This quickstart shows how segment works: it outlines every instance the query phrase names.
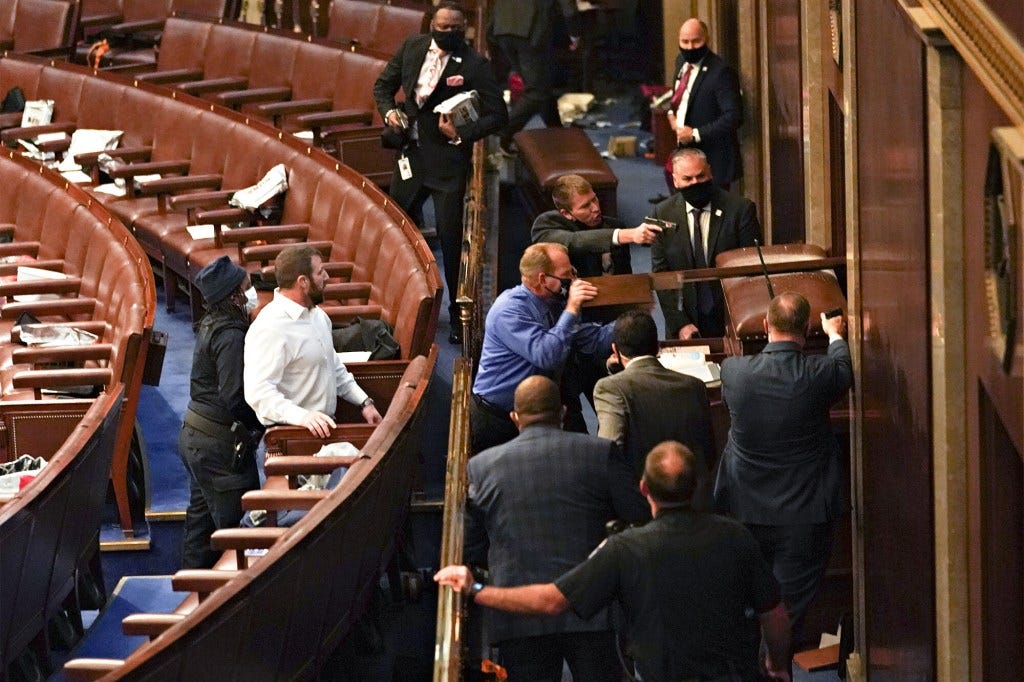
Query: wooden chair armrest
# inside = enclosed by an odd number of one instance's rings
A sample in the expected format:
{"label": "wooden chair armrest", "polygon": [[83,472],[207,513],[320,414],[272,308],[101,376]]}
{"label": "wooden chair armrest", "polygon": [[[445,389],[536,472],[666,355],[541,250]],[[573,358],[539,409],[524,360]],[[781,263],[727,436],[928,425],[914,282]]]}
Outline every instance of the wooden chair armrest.
{"label": "wooden chair armrest", "polygon": [[32,364],[97,360],[109,360],[113,353],[113,345],[109,343],[97,343],[88,345],[74,346],[31,347],[13,349],[11,359],[14,364]]}
{"label": "wooden chair armrest", "polygon": [[43,279],[26,281],[0,282],[0,296],[34,295],[45,294],[62,294],[77,293],[81,286],[81,279],[77,277],[55,279]]}
{"label": "wooden chair armrest", "polygon": [[175,70],[156,71],[147,73],[139,74],[135,77],[137,80],[155,85],[168,85],[200,80],[203,75],[202,70],[194,69],[173,69]]}
{"label": "wooden chair armrest", "polygon": [[7,142],[12,142],[21,139],[26,139],[33,138],[41,134],[62,132],[70,135],[76,129],[76,123],[65,122],[63,123],[52,123],[44,125],[19,127],[9,128],[0,132],[0,140]]}
{"label": "wooden chair armrest", "polygon": [[289,99],[291,95],[291,87],[273,87],[253,88],[242,90],[222,92],[215,95],[214,99],[222,105],[233,108],[247,104],[252,104],[264,102],[275,102]]}
{"label": "wooden chair armrest", "polygon": [[[337,261],[335,262],[324,262],[323,265],[325,270],[330,278],[350,278],[354,270],[354,263],[347,261]],[[275,270],[273,265],[268,265],[261,268],[261,274],[266,278],[271,280],[275,279]]]}
{"label": "wooden chair armrest", "polygon": [[368,110],[347,109],[343,110],[323,112],[316,112],[300,115],[297,120],[302,126],[312,129],[330,126],[357,123],[368,125],[372,122],[373,112]]}
{"label": "wooden chair armrest", "polygon": [[[267,451],[266,463],[277,459],[288,449],[285,444],[292,443],[299,444],[299,455],[313,454],[325,444],[335,442],[353,442],[364,443],[377,427],[364,423],[343,423],[332,428],[328,437],[323,440],[314,436],[304,427],[283,425],[273,426],[268,429],[264,436],[264,441]],[[296,454],[291,454],[285,459],[289,459]]]}
{"label": "wooden chair armrest", "polygon": [[339,324],[350,323],[356,318],[367,319],[380,319],[382,312],[382,306],[374,304],[356,305],[332,306],[322,305],[321,307],[335,325]]}
{"label": "wooden chair armrest", "polygon": [[87,658],[78,658],[71,660],[64,664],[64,671],[70,678],[85,680],[97,680],[110,673],[116,670],[123,665],[123,659]]}
{"label": "wooden chair armrest", "polygon": [[112,178],[133,178],[138,175],[161,174],[187,174],[190,167],[190,161],[184,160],[170,160],[169,161],[143,162],[119,164],[110,169],[108,173]]}
{"label": "wooden chair armrest", "polygon": [[105,154],[127,163],[134,162],[148,161],[152,154],[153,148],[149,146],[144,147],[124,148],[109,150],[79,153],[75,155],[74,159],[76,163],[85,166],[92,166],[97,164],[99,156]]}
{"label": "wooden chair armrest", "polygon": [[368,299],[371,292],[371,284],[363,282],[342,282],[338,283],[329,283],[324,286],[324,295],[327,300],[343,300],[355,298],[359,298]]}
{"label": "wooden chair armrest", "polygon": [[174,193],[198,189],[219,189],[223,178],[218,174],[196,174],[162,178],[147,181],[140,183],[137,194],[141,196],[149,196]]}
{"label": "wooden chair armrest", "polygon": [[233,207],[217,208],[197,211],[195,215],[196,222],[200,224],[225,224],[243,222],[248,222],[252,214],[249,210]]}
{"label": "wooden chair armrest", "polygon": [[185,614],[134,613],[129,615],[122,619],[122,631],[127,636],[144,636],[152,639],[158,636],[171,627],[185,620]]}
{"label": "wooden chair armrest", "polygon": [[175,87],[184,92],[197,96],[208,93],[245,88],[249,80],[244,77],[222,77],[224,78],[208,79],[180,83]]}
{"label": "wooden chair armrest", "polygon": [[122,21],[123,17],[120,13],[110,13],[106,14],[99,14],[84,16],[79,20],[79,26],[84,29],[93,28],[103,26],[110,26]]}
{"label": "wooden chair armrest", "polygon": [[[0,244],[0,257],[14,256],[19,255],[29,255],[34,257],[38,255],[40,244],[38,241],[14,241]],[[23,263],[18,265],[32,265],[34,264]]]}
{"label": "wooden chair armrest", "polygon": [[207,569],[182,569],[172,576],[172,588],[177,591],[197,592],[201,601],[209,594],[230,581],[238,572],[234,571]]}
{"label": "wooden chair armrest", "polygon": [[[45,260],[36,260],[29,263],[6,263],[0,264],[0,276],[7,276],[16,275],[19,267],[23,265],[29,265],[34,268],[51,270],[63,272],[65,264],[63,260],[55,259],[47,259]],[[0,253],[0,255],[21,255],[16,253],[12,254],[6,254]],[[0,247],[5,246],[0,243]]]}
{"label": "wooden chair armrest", "polygon": [[36,399],[40,398],[40,389],[79,386],[108,386],[112,384],[113,378],[111,370],[107,369],[56,369],[54,370],[28,370],[15,373],[12,379],[12,386],[17,389],[34,389],[36,393]]}
{"label": "wooden chair armrest", "polygon": [[[263,245],[246,246],[242,250],[241,257],[244,262],[256,262],[265,263],[275,259],[278,254],[284,249],[292,245],[286,244],[267,244]],[[317,249],[323,259],[327,259],[333,246],[333,242],[327,241],[313,241],[305,244]]]}
{"label": "wooden chair armrest", "polygon": [[309,224],[296,224],[294,225],[283,225],[241,228],[237,228],[223,234],[221,239],[225,243],[245,243],[258,240],[273,241],[284,239],[300,239],[305,240],[308,236]]}
{"label": "wooden chair armrest", "polygon": [[236,528],[216,530],[211,537],[211,545],[215,550],[224,551],[236,551],[236,565],[242,570],[248,567],[248,558],[245,550],[254,549],[269,549],[282,537],[288,532],[288,528],[270,527],[261,527],[259,528]]}
{"label": "wooden chair armrest", "polygon": [[31,313],[37,317],[50,316],[92,315],[95,309],[96,299],[78,297],[26,302],[12,302],[0,306],[0,319],[17,319],[22,313],[27,312]]}
{"label": "wooden chair armrest", "polygon": [[[102,338],[107,330],[107,323],[102,321],[80,321],[76,322],[68,322],[40,323],[39,326],[52,327],[68,327],[85,331],[92,333]],[[21,342],[21,326],[16,325],[11,330],[11,341],[16,342]]]}
{"label": "wooden chair armrest", "polygon": [[169,207],[175,210],[183,210],[212,208],[226,204],[230,197],[234,194],[235,190],[217,190],[215,191],[191,192],[186,194],[169,197],[168,202]]}
{"label": "wooden chair armrest", "polygon": [[241,499],[243,511],[256,510],[281,511],[290,510],[308,510],[327,496],[330,491],[322,490],[255,490],[244,493]]}
{"label": "wooden chair armrest", "polygon": [[275,117],[280,116],[330,110],[331,104],[329,99],[310,99],[294,100],[283,102],[275,102],[259,105],[256,110],[262,114]]}
{"label": "wooden chair armrest", "polygon": [[0,226],[0,235],[4,235],[13,238],[17,228],[17,225],[10,223],[2,223]]}
{"label": "wooden chair armrest", "polygon": [[340,466],[350,467],[365,457],[361,455],[348,456],[281,456],[268,458],[265,463],[267,476],[328,475]]}
{"label": "wooden chair armrest", "polygon": [[67,150],[70,146],[70,136],[67,136],[60,139],[51,140],[36,143],[35,145],[40,151],[47,152],[62,152]]}

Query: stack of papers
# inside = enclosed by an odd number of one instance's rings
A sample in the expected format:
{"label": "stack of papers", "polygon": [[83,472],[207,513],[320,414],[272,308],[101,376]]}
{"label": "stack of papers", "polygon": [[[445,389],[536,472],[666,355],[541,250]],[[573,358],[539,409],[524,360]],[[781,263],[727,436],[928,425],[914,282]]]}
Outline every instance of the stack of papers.
{"label": "stack of papers", "polygon": [[228,203],[237,208],[255,210],[277,195],[286,191],[288,187],[287,172],[284,164],[278,164],[272,168],[267,173],[257,184],[235,192]]}
{"label": "stack of papers", "polygon": [[659,356],[660,362],[668,369],[697,378],[710,386],[720,382],[720,366],[716,363],[705,360],[711,349],[707,346],[690,346],[688,347],[675,347],[663,349]]}

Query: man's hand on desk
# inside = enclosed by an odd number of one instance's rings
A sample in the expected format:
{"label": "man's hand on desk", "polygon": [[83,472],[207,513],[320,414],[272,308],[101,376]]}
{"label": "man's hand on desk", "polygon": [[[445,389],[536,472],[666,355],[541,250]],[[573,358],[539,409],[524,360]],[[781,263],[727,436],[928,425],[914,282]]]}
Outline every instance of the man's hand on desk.
{"label": "man's hand on desk", "polygon": [[597,295],[598,291],[596,287],[585,280],[577,279],[572,282],[570,287],[567,299],[566,310],[579,317],[583,302],[594,299]]}
{"label": "man's hand on desk", "polygon": [[681,340],[688,340],[700,337],[699,330],[695,324],[687,324],[678,331],[678,338]]}
{"label": "man's hand on desk", "polygon": [[330,430],[337,425],[332,418],[324,413],[316,411],[309,411],[302,420],[299,425],[307,429],[315,436],[322,438],[327,438],[330,434]]}
{"label": "man's hand on desk", "polygon": [[618,240],[620,244],[627,244],[632,243],[648,245],[654,242],[656,238],[662,231],[661,226],[644,223],[634,228],[619,229]]}

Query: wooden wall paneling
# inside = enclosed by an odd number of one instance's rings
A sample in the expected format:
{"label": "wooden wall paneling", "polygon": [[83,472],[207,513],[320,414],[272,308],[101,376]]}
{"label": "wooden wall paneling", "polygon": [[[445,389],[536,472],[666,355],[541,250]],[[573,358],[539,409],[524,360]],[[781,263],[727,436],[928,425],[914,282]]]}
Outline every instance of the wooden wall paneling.
{"label": "wooden wall paneling", "polygon": [[800,31],[802,127],[804,178],[805,241],[819,245],[827,249],[831,248],[832,228],[829,174],[823,171],[832,166],[829,126],[829,99],[826,72],[832,73],[831,42],[829,32],[829,0],[810,0],[800,3]]}
{"label": "wooden wall paneling", "polygon": [[861,515],[864,550],[863,584],[865,641],[858,643],[874,679],[935,679],[933,504],[929,288],[929,244],[925,78],[925,51],[903,11],[890,0],[862,0],[856,3],[856,46],[858,232],[854,255],[859,281],[859,320],[860,352],[862,429],[860,435]]}

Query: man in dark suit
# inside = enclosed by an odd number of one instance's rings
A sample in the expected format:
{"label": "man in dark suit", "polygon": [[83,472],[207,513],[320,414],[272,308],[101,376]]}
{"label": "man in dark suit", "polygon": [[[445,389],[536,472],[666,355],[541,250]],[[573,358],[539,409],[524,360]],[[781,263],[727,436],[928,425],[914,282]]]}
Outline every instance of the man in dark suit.
{"label": "man in dark suit", "polygon": [[[753,245],[760,234],[760,226],[754,204],[747,199],[724,191],[713,184],[711,170],[704,152],[694,148],[685,148],[674,153],[671,158],[674,184],[680,191],[656,206],[652,216],[676,224],[677,228],[665,231],[654,240],[651,251],[652,268],[654,272],[713,267],[716,255],[725,251]],[[677,290],[659,290],[658,295],[666,321],[668,338],[721,337],[724,333],[724,298],[718,282],[702,282],[685,285],[681,305]]]}
{"label": "man in dark suit", "polygon": [[709,398],[704,383],[698,379],[664,367],[658,359],[658,332],[654,319],[646,311],[634,310],[625,313],[616,320],[612,346],[613,355],[624,368],[620,373],[600,379],[594,387],[594,402],[598,420],[598,436],[616,442],[625,452],[639,481],[647,454],[660,442],[671,440],[684,443],[695,456],[698,466],[698,490],[696,502],[706,505],[709,501],[707,481],[715,456],[712,436]]}
{"label": "man in dark suit", "polygon": [[[735,71],[707,47],[708,28],[702,21],[692,18],[682,24],[679,34],[680,53],[676,60],[672,99],[669,104],[668,120],[676,135],[679,147],[695,147],[703,150],[709,159],[715,182],[725,189],[742,175],[742,162],[737,131],[742,121],[742,101],[739,79]],[[666,171],[671,174],[671,168],[667,166]]]}
{"label": "man in dark suit", "polygon": [[[430,25],[430,34],[409,36],[385,67],[374,86],[374,95],[378,109],[394,135],[404,135],[405,139],[389,191],[394,200],[417,222],[422,221],[422,206],[428,197],[432,198],[442,250],[451,319],[457,318],[454,300],[458,281],[463,225],[464,196],[471,160],[473,142],[500,129],[507,122],[507,111],[497,83],[486,59],[465,44],[466,11],[457,3],[444,0],[435,7]],[[433,112],[436,106],[453,96],[476,89],[479,96],[478,119],[458,126],[446,115]],[[462,341],[458,326],[453,324],[450,339],[454,344]],[[396,104],[395,96],[401,89],[405,100]]]}
{"label": "man in dark suit", "polygon": [[524,86],[524,93],[512,107],[508,123],[500,134],[501,148],[510,152],[513,135],[524,127],[535,114],[539,114],[547,127],[562,127],[552,86],[551,66],[553,62],[552,45],[556,27],[565,30],[566,18],[575,11],[574,3],[567,0],[496,0],[491,6],[488,32],[490,44],[496,46],[508,59],[513,70],[521,76]]}
{"label": "man in dark suit", "polygon": [[[608,520],[645,521],[651,516],[626,461],[615,443],[585,434],[565,432],[560,429],[562,406],[557,385],[547,377],[533,376],[522,381],[516,390],[513,417],[521,435],[470,459],[468,468],[469,488],[466,511],[465,554],[468,563],[489,566],[491,584],[502,586],[551,581],[586,558],[603,541]],[[489,634],[500,650],[500,663],[508,670],[510,682],[561,681],[563,660],[568,662],[575,680],[618,682],[621,676],[608,610],[585,620],[569,612],[555,619],[494,613]]]}
{"label": "man in dark suit", "polygon": [[589,182],[580,175],[568,174],[558,178],[552,191],[552,199],[556,209],[539,214],[532,225],[531,238],[533,243],[550,242],[563,244],[569,251],[569,257],[581,277],[595,277],[607,274],[632,274],[629,244],[634,243],[649,245],[661,230],[659,226],[647,224],[628,229],[621,221],[603,214],[598,198]]}
{"label": "man in dark suit", "polygon": [[716,509],[727,512],[750,528],[778,579],[797,640],[806,610],[816,592],[830,556],[834,522],[844,511],[841,449],[831,429],[829,407],[844,396],[852,383],[852,364],[848,345],[842,337],[843,317],[821,318],[822,328],[830,338],[827,355],[805,355],[803,351],[811,308],[803,295],[787,292],[775,297],[769,304],[765,326],[769,342],[759,355],[728,358],[721,364],[722,396],[730,411],[731,427],[714,490]]}

